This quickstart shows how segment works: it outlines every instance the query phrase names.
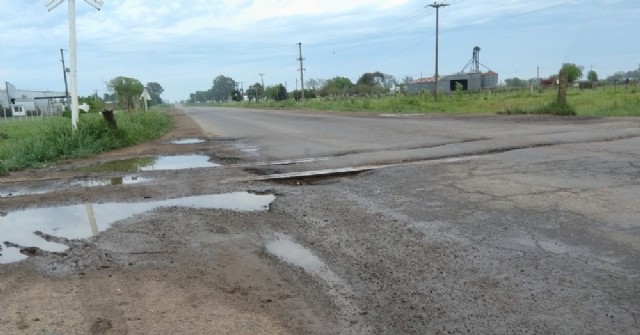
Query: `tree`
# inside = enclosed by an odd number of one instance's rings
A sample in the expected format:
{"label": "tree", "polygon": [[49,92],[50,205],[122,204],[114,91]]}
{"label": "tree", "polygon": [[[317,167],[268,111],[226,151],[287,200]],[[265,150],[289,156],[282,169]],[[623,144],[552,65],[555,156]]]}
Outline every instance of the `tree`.
{"label": "tree", "polygon": [[587,79],[591,82],[596,82],[598,81],[598,77],[597,73],[593,70],[590,70],[587,75]]}
{"label": "tree", "polygon": [[326,81],[320,90],[320,96],[330,96],[343,95],[347,93],[354,85],[351,80],[345,77],[340,77],[338,76],[333,78]]}
{"label": "tree", "polygon": [[285,100],[288,98],[287,90],[286,89],[282,84],[279,84],[275,86],[271,86],[266,89],[266,94],[268,98],[278,101]]}
{"label": "tree", "polygon": [[151,105],[157,105],[162,104],[162,100],[161,95],[164,91],[163,87],[158,83],[156,82],[149,82],[146,87],[149,94],[151,98]]}
{"label": "tree", "polygon": [[[316,79],[311,79],[307,80],[306,84],[305,84],[307,88],[315,92],[323,87],[326,81],[323,79],[318,79],[320,78]],[[305,97],[307,96],[305,92]]]}
{"label": "tree", "polygon": [[582,72],[582,68],[572,63],[564,63],[562,66],[561,71],[565,71],[567,75],[567,79],[570,83],[582,77],[583,73]]}
{"label": "tree", "polygon": [[137,79],[120,76],[109,80],[107,87],[110,91],[115,93],[117,97],[119,106],[124,109],[135,109],[139,104],[139,98],[144,89],[143,84]]}
{"label": "tree", "polygon": [[513,78],[511,78],[505,79],[505,83],[507,87],[525,87],[527,86],[527,82],[522,80],[522,79],[515,77]]}
{"label": "tree", "polygon": [[264,89],[261,84],[256,82],[256,83],[250,86],[249,87],[246,92],[249,100],[253,99],[257,101],[261,98],[264,97]]}
{"label": "tree", "polygon": [[228,101],[231,97],[232,93],[236,88],[236,82],[232,78],[220,75],[213,80],[213,85],[211,91],[211,98],[216,101],[220,101],[224,102]]}
{"label": "tree", "polygon": [[232,91],[232,100],[238,102],[240,102],[244,100],[244,97],[242,91],[236,89]]}
{"label": "tree", "polygon": [[397,85],[397,81],[394,76],[390,75],[384,74],[378,71],[371,73],[364,73],[357,81],[355,89],[355,93],[366,94],[376,93],[387,92],[392,88]]}

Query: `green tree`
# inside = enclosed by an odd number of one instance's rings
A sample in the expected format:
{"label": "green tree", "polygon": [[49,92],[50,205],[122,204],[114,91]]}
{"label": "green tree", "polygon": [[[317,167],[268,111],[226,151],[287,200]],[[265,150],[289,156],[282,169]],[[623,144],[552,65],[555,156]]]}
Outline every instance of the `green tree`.
{"label": "green tree", "polygon": [[151,98],[151,102],[150,105],[158,105],[162,104],[162,100],[161,95],[164,91],[163,87],[158,83],[156,82],[149,82],[146,87],[149,94]]}
{"label": "green tree", "polygon": [[331,96],[344,95],[355,86],[351,80],[345,77],[340,77],[338,76],[333,78],[326,81],[320,90],[320,96]]}
{"label": "green tree", "polygon": [[114,92],[118,100],[118,104],[121,108],[130,110],[131,109],[135,109],[139,104],[139,98],[144,89],[143,85],[138,79],[120,76],[112,79],[108,82],[107,87],[110,92]]}
{"label": "green tree", "polygon": [[575,65],[577,64],[569,63],[564,63],[562,66],[561,71],[565,71],[567,75],[567,79],[570,83],[575,81],[583,76],[582,69],[582,67]]}
{"label": "green tree", "polygon": [[365,73],[357,80],[355,89],[354,90],[355,93],[364,94],[370,94],[375,93],[388,92],[392,88],[397,85],[397,81],[394,76],[386,74],[377,71],[372,73]]}
{"label": "green tree", "polygon": [[587,79],[591,82],[597,82],[598,80],[598,76],[595,70],[590,70],[587,75]]}
{"label": "green tree", "polygon": [[268,98],[278,101],[285,100],[288,98],[288,94],[286,89],[282,84],[278,84],[278,85],[268,87],[266,90],[266,94]]}
{"label": "green tree", "polygon": [[527,82],[519,78],[515,77],[513,78],[511,78],[505,79],[505,83],[507,87],[523,87],[527,86]]}
{"label": "green tree", "polygon": [[240,102],[244,100],[244,97],[242,91],[237,89],[232,91],[232,100],[238,102]]}
{"label": "green tree", "polygon": [[220,75],[213,80],[213,85],[211,91],[211,96],[212,100],[225,102],[229,100],[232,96],[232,92],[236,89],[236,82],[232,78]]}
{"label": "green tree", "polygon": [[264,89],[261,84],[256,82],[256,83],[250,86],[249,87],[246,92],[247,94],[248,99],[250,100],[254,99],[256,101],[261,98],[264,97],[265,93],[264,94]]}
{"label": "green tree", "polygon": [[314,78],[307,80],[306,84],[305,84],[307,88],[315,92],[319,90],[324,86],[325,82],[325,80],[321,79],[312,79]]}

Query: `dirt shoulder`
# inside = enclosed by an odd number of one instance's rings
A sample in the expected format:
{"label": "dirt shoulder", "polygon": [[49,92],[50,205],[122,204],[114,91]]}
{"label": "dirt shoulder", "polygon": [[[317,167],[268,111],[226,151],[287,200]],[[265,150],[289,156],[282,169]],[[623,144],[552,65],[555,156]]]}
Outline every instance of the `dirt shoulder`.
{"label": "dirt shoulder", "polygon": [[[261,226],[267,227],[287,218],[259,213],[246,213],[224,210],[201,210],[171,207],[153,211],[142,216],[126,220],[92,239],[63,241],[70,248],[62,253],[41,253],[24,261],[0,266],[0,334],[280,334],[331,333],[333,321],[328,315],[307,302],[305,283],[290,285],[286,274],[279,273],[273,265],[278,261],[265,254]],[[246,184],[239,187],[219,186],[217,174],[222,178],[242,172],[232,171],[210,172],[194,169],[179,172],[159,172],[153,175],[157,181],[149,185],[90,187],[64,189],[44,194],[5,198],[2,207],[8,212],[36,206],[110,201],[130,202],[184,195],[245,191]],[[94,166],[109,161],[149,155],[206,154],[226,157],[224,152],[230,148],[207,136],[195,122],[178,110],[171,110],[176,127],[159,140],[104,153],[91,158],[67,161],[45,169],[33,169],[17,172],[2,180],[3,185],[31,185],[48,181],[95,177],[114,173],[94,173],[78,172],[78,168]],[[179,145],[169,144],[171,140],[189,138],[212,140],[201,144]]]}

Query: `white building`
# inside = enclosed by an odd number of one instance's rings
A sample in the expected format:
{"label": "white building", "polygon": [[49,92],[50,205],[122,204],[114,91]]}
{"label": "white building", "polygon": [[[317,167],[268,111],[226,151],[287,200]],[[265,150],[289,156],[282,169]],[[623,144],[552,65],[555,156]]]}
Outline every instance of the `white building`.
{"label": "white building", "polygon": [[6,83],[6,88],[0,88],[0,104],[3,108],[0,108],[0,116],[5,117],[34,116],[60,115],[64,109],[66,100],[64,92],[33,90],[26,90],[16,89],[13,85]]}

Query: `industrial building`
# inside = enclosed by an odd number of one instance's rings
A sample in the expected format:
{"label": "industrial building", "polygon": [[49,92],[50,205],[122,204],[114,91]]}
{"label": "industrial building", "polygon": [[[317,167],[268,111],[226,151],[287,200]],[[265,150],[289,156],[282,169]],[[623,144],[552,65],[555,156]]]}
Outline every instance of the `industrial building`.
{"label": "industrial building", "polygon": [[[480,48],[476,46],[473,50],[473,57],[467,64],[462,71],[456,74],[439,76],[438,81],[438,92],[450,92],[455,91],[458,83],[461,85],[463,91],[479,91],[493,88],[498,85],[498,74],[480,63],[479,60],[479,54]],[[408,84],[407,92],[414,93],[424,91],[434,91],[435,85],[435,77],[421,78],[414,80]],[[487,69],[486,73],[480,70],[481,65]],[[467,72],[464,72],[469,68],[471,69]]]}
{"label": "industrial building", "polygon": [[0,116],[5,117],[36,116],[59,115],[64,111],[66,98],[65,92],[46,91],[36,90],[28,90],[16,89],[11,83],[6,83],[5,89],[0,88],[0,112]]}

